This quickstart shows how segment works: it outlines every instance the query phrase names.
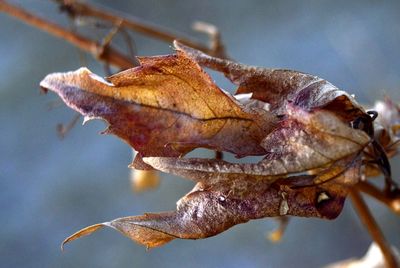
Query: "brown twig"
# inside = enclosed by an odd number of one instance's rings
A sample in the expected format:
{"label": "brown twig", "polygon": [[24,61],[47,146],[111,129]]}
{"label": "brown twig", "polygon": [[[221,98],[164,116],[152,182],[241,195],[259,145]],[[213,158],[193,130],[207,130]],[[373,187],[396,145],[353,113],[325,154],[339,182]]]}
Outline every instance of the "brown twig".
{"label": "brown twig", "polygon": [[356,185],[357,189],[373,197],[384,204],[397,214],[400,214],[400,197],[397,197],[393,198],[389,196],[383,191],[379,189],[373,185],[367,182],[361,182]]}
{"label": "brown twig", "polygon": [[218,28],[214,25],[204,22],[200,21],[196,21],[192,26],[192,28],[196,31],[204,33],[208,35],[209,39],[209,45],[211,54],[214,56],[225,59],[228,59],[228,56],[226,55],[225,48],[222,41],[220,32]]}
{"label": "brown twig", "polygon": [[[150,24],[134,17],[126,18],[103,9],[96,8],[90,5],[70,0],[55,0],[63,6],[62,7],[72,18],[79,17],[93,17],[104,21],[108,21],[115,25],[119,25],[122,29],[127,28],[154,38],[171,43],[175,40],[177,40],[191,47],[201,50],[206,53],[215,56],[223,58],[227,58],[224,47],[221,41],[220,34],[216,27],[212,25],[203,23],[197,23],[194,29],[204,32],[210,36],[210,47],[205,46],[164,28]],[[8,3],[4,0],[0,0],[0,11],[20,20],[28,24],[67,41],[81,49],[91,54],[97,59],[119,68],[126,69],[133,67],[136,64],[130,58],[108,45],[105,46],[94,41],[37,16],[17,6]]]}
{"label": "brown twig", "polygon": [[72,120],[66,124],[58,124],[57,127],[57,132],[61,140],[62,139],[63,139],[68,132],[76,125],[78,121],[81,117],[81,115],[79,114],[75,114]]}
{"label": "brown twig", "polygon": [[280,242],[286,230],[286,228],[289,222],[289,217],[285,216],[282,216],[275,219],[278,221],[278,228],[268,233],[267,237],[271,242],[275,243]]}
{"label": "brown twig", "polygon": [[10,4],[5,1],[0,1],[0,11],[18,19],[28,24],[65,40],[85,51],[90,53],[99,60],[107,62],[112,65],[122,69],[125,69],[133,67],[133,63],[129,59],[129,58],[110,46],[103,46],[100,44],[64,28],[28,12],[21,8]]}
{"label": "brown twig", "polygon": [[353,205],[361,220],[363,224],[367,229],[375,242],[377,243],[380,248],[385,259],[388,268],[394,268],[399,267],[395,256],[390,246],[387,242],[383,234],[360,194],[356,189],[350,189],[350,195]]}
{"label": "brown twig", "polygon": [[121,23],[121,26],[143,34],[166,42],[171,44],[175,39],[186,45],[200,50],[208,54],[215,56],[221,56],[215,54],[219,52],[212,47],[208,47],[184,37],[183,35],[162,27],[154,25],[148,22],[146,22],[136,17],[130,16],[127,18],[119,14],[107,10],[103,8],[102,9],[94,7],[90,5],[72,0],[56,0],[56,2],[60,3],[65,11],[66,10],[71,16],[82,17],[91,17],[110,22],[113,24]]}

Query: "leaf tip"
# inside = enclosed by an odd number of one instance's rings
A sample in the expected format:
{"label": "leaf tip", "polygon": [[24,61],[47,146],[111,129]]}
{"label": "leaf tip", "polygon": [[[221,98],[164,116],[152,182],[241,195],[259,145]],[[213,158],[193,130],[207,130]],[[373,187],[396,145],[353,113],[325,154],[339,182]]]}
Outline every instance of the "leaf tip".
{"label": "leaf tip", "polygon": [[174,40],[173,43],[173,47],[176,51],[180,52],[184,52],[182,53],[187,54],[188,50],[189,51],[195,50],[185,45],[177,40]]}
{"label": "leaf tip", "polygon": [[46,75],[42,81],[41,81],[39,85],[41,89],[41,92],[46,93],[47,93],[50,87],[49,81],[51,81],[52,80],[54,76],[53,75],[55,74],[50,74]]}
{"label": "leaf tip", "polygon": [[106,226],[110,226],[108,222],[104,222],[106,223],[101,223],[89,226],[82,229],[76,232],[70,236],[65,239],[61,244],[61,251],[64,251],[64,245],[79,238],[85,236],[89,235],[98,230]]}
{"label": "leaf tip", "polygon": [[58,86],[62,83],[71,79],[71,77],[76,77],[92,75],[94,74],[86,67],[82,67],[74,71],[63,73],[59,72],[46,75],[40,83],[41,90],[46,93],[49,90],[53,91],[57,91]]}

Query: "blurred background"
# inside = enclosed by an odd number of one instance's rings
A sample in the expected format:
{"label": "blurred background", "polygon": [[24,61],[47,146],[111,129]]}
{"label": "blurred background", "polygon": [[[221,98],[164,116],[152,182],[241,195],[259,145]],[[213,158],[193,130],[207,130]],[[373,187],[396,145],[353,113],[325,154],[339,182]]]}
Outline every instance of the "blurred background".
{"label": "blurred background", "polygon": [[[193,183],[164,174],[159,189],[139,194],[131,191],[127,166],[131,161],[131,149],[114,136],[97,135],[105,127],[102,121],[92,121],[83,127],[78,123],[62,141],[58,138],[55,126],[59,123],[68,123],[76,114],[62,105],[52,109],[48,108],[58,98],[54,95],[40,95],[39,82],[47,73],[74,70],[85,64],[95,73],[105,77],[103,66],[88,56],[84,57],[70,44],[26,25],[0,12],[0,71],[3,75],[0,81],[0,208],[0,258],[2,267],[319,267],[332,262],[352,257],[362,257],[372,241],[348,201],[342,214],[334,221],[294,218],[290,223],[282,241],[276,245],[266,239],[266,234],[278,225],[273,219],[264,219],[237,226],[215,237],[203,240],[176,240],[165,246],[147,251],[116,232],[108,229],[67,245],[64,252],[60,252],[60,243],[67,236],[85,226],[119,217],[174,209],[176,201],[192,188]],[[88,1],[183,33],[206,42],[206,36],[192,31],[191,25],[196,19],[214,24],[220,29],[229,56],[241,62],[254,65],[301,70],[324,78],[340,88],[356,95],[359,102],[369,105],[386,94],[398,102],[400,98],[400,28],[400,1],[210,1],[161,1],[151,0],[141,1]],[[370,207],[391,244],[400,248],[400,219],[374,200],[368,199]],[[64,26],[71,24],[52,1],[37,0],[11,1]],[[171,45],[136,34],[132,34],[139,55],[171,54]],[[90,21],[83,31],[100,41],[109,30],[96,28]],[[393,161],[394,177],[399,182],[400,171],[397,159]],[[217,83],[228,90],[233,87],[221,77],[216,77]],[[117,38],[115,42],[122,48],[126,45]]]}

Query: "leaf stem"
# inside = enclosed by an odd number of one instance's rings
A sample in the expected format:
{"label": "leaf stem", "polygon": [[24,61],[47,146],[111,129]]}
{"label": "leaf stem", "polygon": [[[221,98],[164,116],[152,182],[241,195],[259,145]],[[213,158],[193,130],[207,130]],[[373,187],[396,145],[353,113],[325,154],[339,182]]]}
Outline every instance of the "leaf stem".
{"label": "leaf stem", "polygon": [[[202,51],[210,55],[225,58],[227,57],[221,41],[218,29],[213,25],[202,23],[196,23],[194,26],[196,30],[206,33],[210,38],[210,47],[203,45],[198,42],[186,38],[181,34],[173,32],[160,26],[153,25],[138,18],[131,16],[127,18],[107,10],[94,7],[88,4],[82,3],[72,0],[54,0],[72,17],[91,17],[110,22],[114,25],[118,25],[122,29],[126,28],[166,42],[171,43],[175,40],[179,40],[183,44]],[[122,69],[126,69],[134,67],[135,63],[127,56],[108,45],[100,44],[94,41],[33,14],[15,5],[10,4],[4,0],[0,0],[0,11],[5,13],[30,25],[57,37],[61,38],[81,49],[91,54],[97,59]]]}
{"label": "leaf stem", "polygon": [[400,197],[397,197],[393,198],[389,196],[383,191],[379,189],[375,186],[367,182],[359,182],[356,186],[358,190],[359,190],[373,197],[391,209],[395,213],[400,215]]}
{"label": "leaf stem", "polygon": [[203,51],[208,54],[215,55],[216,51],[212,48],[210,48],[183,36],[182,34],[174,32],[161,26],[157,26],[148,22],[146,22],[136,17],[130,16],[127,18],[114,12],[109,11],[104,8],[98,8],[91,5],[72,0],[56,0],[56,2],[60,3],[64,9],[68,12],[70,16],[91,17],[110,22],[115,25],[120,23],[121,26],[143,34],[166,42],[171,44],[174,40],[178,40],[186,45]]}
{"label": "leaf stem", "polygon": [[0,1],[0,11],[5,13],[26,23],[50,34],[63,39],[85,51],[91,53],[96,58],[102,61],[108,62],[110,64],[120,68],[125,69],[133,67],[133,64],[129,58],[110,46],[104,46],[60,26],[37,16],[17,6],[10,4],[5,1]]}
{"label": "leaf stem", "polygon": [[377,243],[381,250],[384,257],[386,263],[388,268],[394,268],[399,267],[394,254],[386,240],[382,232],[376,222],[373,216],[369,210],[365,202],[359,192],[355,189],[350,189],[350,196],[354,207],[359,216],[361,221],[367,229],[370,234],[375,242]]}

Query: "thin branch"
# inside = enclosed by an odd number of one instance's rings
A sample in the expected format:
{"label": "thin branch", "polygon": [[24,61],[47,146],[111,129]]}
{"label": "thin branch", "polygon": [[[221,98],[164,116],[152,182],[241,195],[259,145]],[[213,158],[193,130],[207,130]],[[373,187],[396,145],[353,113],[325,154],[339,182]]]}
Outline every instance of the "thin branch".
{"label": "thin branch", "polygon": [[129,58],[110,46],[104,46],[64,28],[37,16],[17,6],[10,4],[5,1],[0,1],[0,11],[5,13],[41,30],[63,39],[85,51],[91,53],[96,58],[122,69],[127,69],[133,67],[133,64]]}
{"label": "thin branch", "polygon": [[175,39],[186,45],[200,50],[208,54],[215,56],[222,56],[215,54],[221,52],[216,50],[212,47],[210,48],[199,43],[191,40],[178,33],[172,31],[163,27],[154,25],[148,22],[146,22],[136,17],[130,16],[127,18],[119,14],[107,10],[103,8],[102,9],[94,7],[90,5],[72,0],[55,0],[62,5],[63,9],[67,11],[70,16],[83,17],[91,17],[110,22],[113,24],[121,23],[121,26],[143,34],[166,42],[171,44]]}
{"label": "thin branch", "polygon": [[394,198],[393,198],[387,195],[382,191],[373,185],[367,182],[361,182],[356,185],[357,189],[373,197],[384,204],[397,214],[400,214],[400,197]]}
{"label": "thin branch", "polygon": [[383,234],[360,194],[356,189],[350,189],[350,195],[353,205],[361,220],[363,224],[367,229],[375,242],[377,243],[380,248],[385,259],[388,268],[394,268],[399,267],[397,261],[393,252],[390,246],[387,242]]}
{"label": "thin branch", "polygon": [[289,222],[289,217],[285,216],[281,216],[281,217],[275,219],[278,221],[278,228],[268,233],[268,236],[267,236],[270,241],[274,243],[280,242],[286,230],[287,226]]}
{"label": "thin branch", "polygon": [[222,41],[220,32],[218,28],[214,25],[204,22],[200,21],[196,21],[192,26],[192,28],[196,31],[204,33],[208,35],[209,37],[209,45],[211,52],[212,55],[225,59],[228,59],[228,56],[226,55],[225,48]]}
{"label": "thin branch", "polygon": [[57,127],[57,132],[60,138],[60,139],[64,139],[64,138],[69,131],[75,126],[81,117],[81,115],[79,114],[75,114],[72,120],[66,124],[58,124]]}

